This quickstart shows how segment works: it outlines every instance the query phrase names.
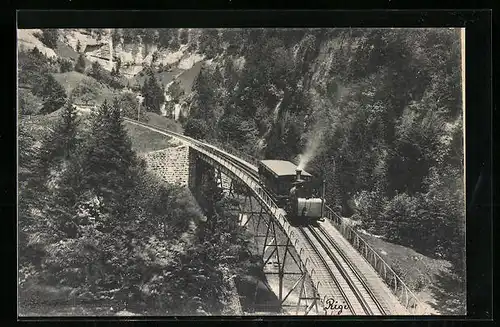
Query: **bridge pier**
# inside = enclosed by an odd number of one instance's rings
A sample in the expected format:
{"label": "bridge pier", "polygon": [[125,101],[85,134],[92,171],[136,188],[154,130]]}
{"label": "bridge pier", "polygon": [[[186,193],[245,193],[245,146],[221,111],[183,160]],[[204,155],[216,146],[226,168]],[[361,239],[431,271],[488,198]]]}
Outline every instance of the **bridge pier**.
{"label": "bridge pier", "polygon": [[[398,314],[425,313],[426,306],[422,304],[384,260],[353,230],[348,226],[328,206],[325,213],[328,220],[319,227],[306,229],[294,226],[289,222],[284,211],[277,205],[258,181],[257,168],[250,163],[244,162],[233,155],[208,145],[173,132],[163,130],[127,119],[128,122],[177,139],[189,146],[189,175],[187,183],[203,208],[202,200],[209,195],[227,196],[235,200],[234,210],[239,210],[241,225],[254,232],[254,237],[266,269],[267,287],[277,294],[284,307],[288,306],[285,301],[292,300],[298,313],[304,304],[304,315],[317,310],[318,293],[321,294],[321,304],[325,305],[323,314],[380,314],[393,313]],[[289,294],[288,285],[289,267],[293,257],[292,253],[298,254],[299,261],[296,265],[302,274],[303,279],[298,279],[291,287],[293,293]],[[337,298],[346,310],[335,313],[330,306]],[[211,181],[213,192],[201,192],[200,187],[206,181]],[[329,238],[317,233],[322,232],[335,238]],[[268,269],[277,265],[277,270],[273,271]],[[269,281],[274,277],[278,278],[275,283]],[[368,280],[359,277],[361,272]],[[315,282],[308,283],[305,279],[311,279]],[[279,234],[286,235],[283,240]],[[291,242],[293,247],[287,251]],[[334,246],[334,252],[328,247]],[[337,276],[341,270],[342,277]],[[358,282],[363,285],[352,284]]]}
{"label": "bridge pier", "polygon": [[[270,290],[275,293],[281,305],[284,312],[291,313],[294,308],[296,314],[309,314],[312,308],[317,308],[317,300],[320,300],[315,288],[311,281],[305,268],[301,263],[299,256],[294,247],[291,241],[281,229],[280,226],[271,215],[264,210],[255,200],[249,200],[254,206],[252,212],[253,213],[245,223],[247,228],[254,236],[255,242],[262,258],[263,270]],[[316,305],[308,309],[311,304]],[[315,314],[320,314],[316,309]]]}
{"label": "bridge pier", "polygon": [[[262,260],[262,271],[266,279],[262,281],[268,291],[274,293],[281,308],[281,313],[302,315],[307,314],[321,314],[318,310],[318,305],[321,301],[316,289],[299,257],[292,242],[280,225],[274,218],[272,212],[267,212],[266,207],[261,204],[249,188],[222,166],[218,165],[213,165],[204,158],[200,158],[190,151],[189,158],[189,187],[202,208],[208,199],[203,194],[201,185],[212,179],[221,195],[231,199],[235,201],[235,207],[230,211],[238,215],[238,222],[240,226],[245,227],[252,236],[254,244]],[[262,283],[256,283],[253,295],[253,307],[262,312],[269,312],[271,308],[264,304],[258,303],[257,294]]]}

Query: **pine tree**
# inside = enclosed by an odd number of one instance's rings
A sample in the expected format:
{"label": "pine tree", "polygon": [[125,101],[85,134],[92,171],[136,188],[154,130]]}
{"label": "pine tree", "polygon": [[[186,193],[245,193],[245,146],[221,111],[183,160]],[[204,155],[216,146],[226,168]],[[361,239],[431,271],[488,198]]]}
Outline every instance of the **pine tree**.
{"label": "pine tree", "polygon": [[40,165],[47,176],[49,168],[56,169],[62,161],[66,161],[70,159],[77,147],[78,142],[77,137],[77,131],[79,123],[76,109],[72,103],[69,100],[61,113],[59,120],[50,131],[49,133],[44,136],[40,150]]}
{"label": "pine tree", "polygon": [[81,44],[79,39],[77,42],[76,49],[76,51],[79,53],[81,50]]}
{"label": "pine tree", "polygon": [[82,54],[80,54],[75,65],[75,71],[82,73],[86,72],[85,71],[86,65],[85,60],[85,56]]}
{"label": "pine tree", "polygon": [[142,94],[144,97],[144,105],[148,111],[154,112],[159,114],[161,113],[160,108],[161,104],[165,101],[164,92],[159,83],[152,72],[150,75],[145,81],[142,88]]}
{"label": "pine tree", "polygon": [[44,78],[44,81],[40,93],[43,94],[44,102],[40,112],[44,114],[50,113],[57,110],[63,106],[67,99],[66,93],[64,89],[61,85],[51,74],[47,74]]}
{"label": "pine tree", "polygon": [[42,197],[45,191],[43,181],[40,177],[40,173],[38,169],[38,154],[34,147],[35,139],[28,131],[24,124],[19,124],[18,137],[18,206],[19,238],[19,258],[20,264],[30,259],[30,250],[28,246],[28,238],[34,228],[36,222],[32,213],[33,208],[40,208]]}
{"label": "pine tree", "polygon": [[[85,145],[83,153],[83,162],[82,166],[84,179],[84,188],[103,200],[106,211],[113,216],[117,214],[126,215],[130,204],[127,200],[133,188],[134,182],[136,176],[135,169],[138,165],[138,161],[135,154],[132,149],[130,141],[124,128],[119,106],[118,101],[112,106],[105,101],[97,111],[92,120],[91,128],[89,138]],[[108,221],[112,225],[117,222]]]}
{"label": "pine tree", "polygon": [[[44,207],[43,211],[48,223],[46,227],[40,227],[43,229],[51,225],[55,226],[62,234],[55,235],[54,232],[50,232],[53,237],[76,237],[78,234],[78,228],[75,221],[76,216],[75,207],[76,199],[79,193],[79,189],[78,185],[74,185],[70,180],[79,178],[74,169],[75,164],[78,160],[78,148],[80,141],[77,137],[77,132],[79,124],[76,109],[69,100],[64,108],[58,121],[50,132],[44,137],[39,156],[38,167],[38,179],[44,182],[46,186],[43,193],[39,192],[39,197],[43,197],[49,205]],[[56,172],[55,176],[52,172]]]}
{"label": "pine tree", "polygon": [[90,70],[89,75],[99,81],[102,81],[103,77],[103,69],[99,62],[95,61],[96,62],[93,62]]}
{"label": "pine tree", "polygon": [[116,65],[115,70],[117,75],[121,74],[120,73],[121,65],[121,59],[118,57],[116,61]]}
{"label": "pine tree", "polygon": [[61,148],[61,153],[62,157],[66,160],[70,159],[72,155],[73,155],[78,143],[77,134],[77,130],[79,123],[79,121],[76,107],[70,102],[68,102],[65,107],[61,115],[61,121],[54,131],[53,136],[52,135],[54,141],[58,141],[59,145]]}
{"label": "pine tree", "polygon": [[42,32],[41,41],[48,47],[52,49],[56,49],[57,47],[58,34],[58,30],[56,29],[43,29]]}

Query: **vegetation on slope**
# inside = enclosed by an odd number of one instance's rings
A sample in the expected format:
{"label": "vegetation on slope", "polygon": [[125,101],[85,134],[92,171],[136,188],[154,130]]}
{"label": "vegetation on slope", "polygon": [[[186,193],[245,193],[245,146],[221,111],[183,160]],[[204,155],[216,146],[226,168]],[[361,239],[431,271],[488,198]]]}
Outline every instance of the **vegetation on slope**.
{"label": "vegetation on slope", "polygon": [[[391,242],[405,246],[436,260],[446,260],[452,263],[447,280],[459,281],[464,279],[464,268],[463,153],[460,66],[460,37],[456,29],[429,29],[407,30],[385,29],[316,29],[284,30],[234,29],[221,31],[210,29],[179,33],[170,29],[127,29],[114,31],[113,38],[124,37],[125,41],[157,45],[176,52],[182,43],[212,60],[204,64],[193,86],[193,93],[188,95],[191,116],[183,125],[187,134],[228,145],[254,157],[287,159],[298,162],[305,150],[316,147],[305,169],[327,180],[327,200],[344,215],[359,220],[362,228]],[[66,63],[47,58],[35,50],[20,53],[19,79],[25,91],[20,92],[20,114],[36,114],[44,105],[50,111],[63,104],[62,97],[48,76],[68,69]],[[159,81],[145,73],[145,107],[140,109],[145,119],[159,112],[162,100],[158,90]],[[136,119],[135,102],[125,98],[123,114]],[[101,79],[113,81],[88,65],[87,72],[92,80]],[[47,85],[54,92],[49,96],[36,90],[37,85]],[[463,284],[455,283],[457,293],[464,292]],[[460,303],[455,303],[458,312],[464,308]],[[92,96],[93,88],[82,95]],[[164,126],[163,117],[158,124]]]}
{"label": "vegetation on slope", "polygon": [[132,142],[132,148],[138,153],[145,153],[158,150],[164,149],[172,146],[170,138],[161,134],[157,133],[131,123],[125,122],[127,133],[130,137]]}
{"label": "vegetation on slope", "polygon": [[273,30],[252,29],[243,31],[233,30],[210,34],[200,46],[200,51],[222,49],[222,56],[216,57],[211,65],[205,65],[195,84],[190,119],[185,123],[190,133],[225,142],[253,156],[298,161],[307,148],[317,147],[306,168],[327,181],[327,200],[332,206],[341,208],[341,214],[361,220],[361,227],[392,242],[406,246],[433,258],[450,260],[457,279],[464,279],[465,220],[463,192],[463,159],[460,38],[457,29],[441,29],[397,30],[393,29]]}
{"label": "vegetation on slope", "polygon": [[[89,129],[81,129],[75,107],[68,103],[60,112],[61,116],[44,135],[41,145],[35,146],[35,141],[22,123],[20,127],[20,197],[19,206],[20,246],[19,251],[21,312],[25,314],[36,312],[39,305],[93,305],[148,314],[216,314],[224,308],[228,290],[226,275],[246,262],[241,256],[246,246],[238,230],[237,218],[226,210],[222,198],[217,199],[204,219],[185,189],[160,182],[146,171],[144,164],[135,154],[123,125],[118,101],[111,106],[106,101],[92,117]],[[190,238],[185,235],[192,233],[191,222],[201,223]],[[203,191],[210,195],[217,194],[211,185],[209,191]]]}

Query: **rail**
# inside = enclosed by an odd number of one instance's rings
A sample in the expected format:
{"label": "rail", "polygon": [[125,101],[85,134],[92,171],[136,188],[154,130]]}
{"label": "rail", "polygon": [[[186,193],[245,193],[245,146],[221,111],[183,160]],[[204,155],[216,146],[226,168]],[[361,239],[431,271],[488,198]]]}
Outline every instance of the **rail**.
{"label": "rail", "polygon": [[[329,248],[328,244],[320,237],[316,234],[315,234],[313,228],[308,230],[314,235],[314,239],[319,243],[321,248],[323,248],[327,255],[332,261],[351,290],[362,308],[363,312],[369,314],[373,314],[369,307],[364,300],[355,286],[351,278],[349,278],[348,274],[343,267],[339,264]],[[304,236],[311,245],[326,268],[343,297],[347,303],[350,311],[356,315],[355,307],[352,303],[339,283],[329,264],[327,263],[326,259],[320,254],[319,249],[314,243],[313,238],[310,237],[303,231]]]}
{"label": "rail", "polygon": [[[326,206],[326,217],[332,222],[334,226],[355,249],[363,256],[390,288],[401,304],[412,314],[425,314],[425,312],[419,312],[423,306],[420,301],[398,275],[368,243],[352,228],[344,222],[342,218],[338,215],[328,206]],[[125,120],[164,132],[177,137],[188,141],[201,148],[202,152],[208,152],[219,157],[223,154],[222,162],[227,164],[230,171],[256,191],[258,198],[268,206],[283,227],[283,229],[290,229],[290,226],[284,216],[279,212],[279,208],[272,198],[265,190],[261,188],[256,178],[258,178],[257,171],[251,171],[253,169],[238,158],[231,158],[226,154],[216,147],[204,143],[181,134],[165,130],[131,119],[125,118]],[[252,177],[237,171],[242,168],[245,172],[250,172]],[[304,267],[312,274],[315,272],[307,268],[307,259]],[[237,156],[237,154],[229,153],[233,156]],[[298,254],[303,251],[297,249]],[[252,159],[253,163],[257,160]]]}
{"label": "rail", "polygon": [[[350,226],[345,223],[342,218],[338,215],[328,206],[326,206],[326,217],[333,222],[334,226],[349,242],[368,262],[385,282],[396,296],[401,304],[410,312],[415,314],[417,313],[424,314],[424,312],[417,312],[424,306],[416,296],[385,260]],[[222,149],[251,163],[255,166],[258,166],[258,161],[248,155],[227,146],[217,143],[217,147]]]}
{"label": "rail", "polygon": [[[310,253],[299,244],[306,244],[301,238],[302,234],[292,231],[294,229],[285,217],[281,210],[268,193],[260,185],[256,168],[231,154],[225,153],[221,150],[215,147],[183,135],[156,127],[130,119],[125,118],[126,121],[169,135],[191,143],[191,147],[200,153],[204,159],[219,165],[229,173],[237,178],[252,190],[256,199],[265,206],[267,211],[274,216],[278,223],[279,228],[289,235],[290,240],[300,257],[300,261],[303,271],[307,271],[314,283],[315,290],[320,288],[322,276],[315,269]],[[306,310],[306,314],[313,308],[310,305]],[[326,294],[322,301],[325,302]]]}
{"label": "rail", "polygon": [[216,147],[227,152],[244,160],[250,163],[256,167],[258,167],[258,160],[244,152],[235,148],[222,143],[217,141],[211,141],[211,144]]}
{"label": "rail", "polygon": [[[318,229],[318,233],[313,227],[308,228],[315,234],[316,234],[318,239],[323,237],[328,240],[328,244],[334,248],[337,253],[339,258],[343,260],[352,272],[353,274],[360,283],[375,305],[378,311],[382,314],[386,314],[384,308],[378,300],[375,295],[366,282],[361,276],[360,272],[358,270],[354,265],[347,257],[346,255],[338,245],[337,243],[330,234],[326,232],[324,228],[320,226]],[[363,301],[363,305],[367,308],[369,313],[373,313],[372,309],[369,306],[362,296],[358,295],[361,301]],[[337,256],[333,256],[333,258],[337,258]],[[328,247],[329,251],[332,250]]]}
{"label": "rail", "polygon": [[421,302],[391,267],[353,228],[345,223],[342,218],[337,214],[328,206],[326,206],[326,216],[344,237],[370,264],[375,269],[379,275],[391,289],[391,290],[396,296],[401,304],[412,314],[424,314],[424,312],[417,312],[423,307]]}

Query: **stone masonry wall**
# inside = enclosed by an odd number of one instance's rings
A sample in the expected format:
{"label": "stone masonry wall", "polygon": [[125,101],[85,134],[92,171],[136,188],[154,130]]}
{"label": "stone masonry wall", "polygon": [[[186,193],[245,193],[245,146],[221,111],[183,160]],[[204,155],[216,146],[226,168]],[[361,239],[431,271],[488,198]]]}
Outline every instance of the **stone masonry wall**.
{"label": "stone masonry wall", "polygon": [[184,186],[188,186],[189,174],[189,160],[188,156],[189,152],[189,147],[185,145],[179,145],[179,146],[167,148],[162,150],[154,151],[148,153],[144,155],[148,169],[149,169],[159,176],[163,181],[174,184],[176,183]]}

